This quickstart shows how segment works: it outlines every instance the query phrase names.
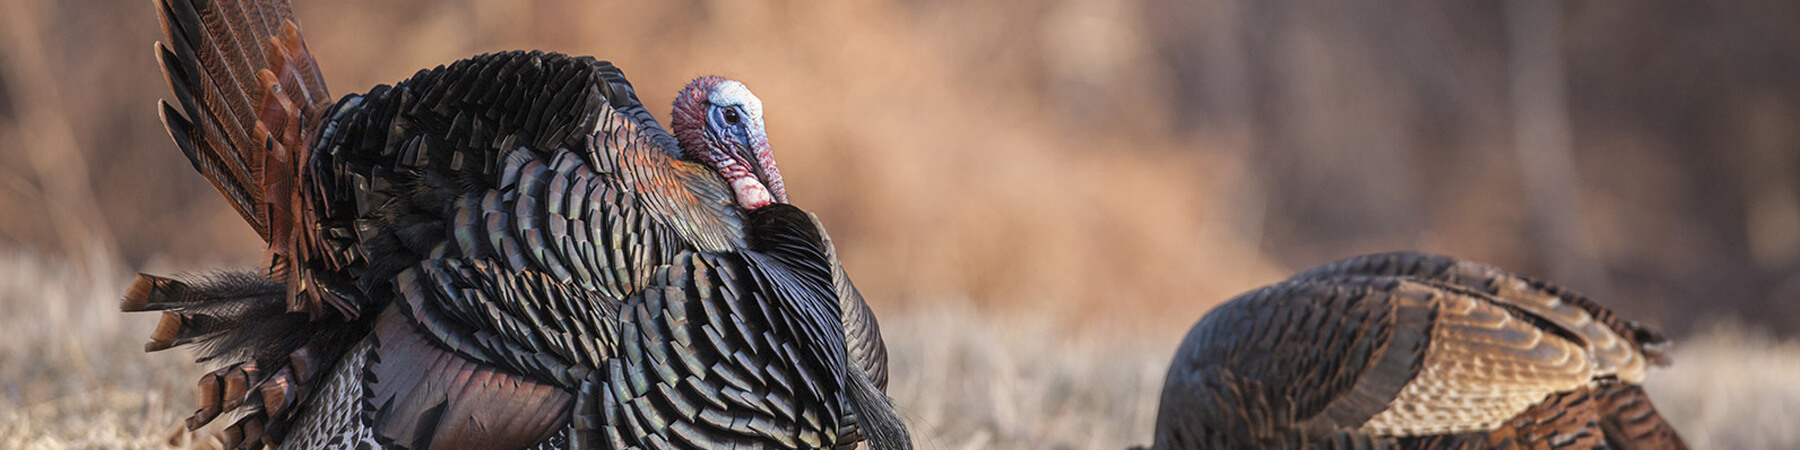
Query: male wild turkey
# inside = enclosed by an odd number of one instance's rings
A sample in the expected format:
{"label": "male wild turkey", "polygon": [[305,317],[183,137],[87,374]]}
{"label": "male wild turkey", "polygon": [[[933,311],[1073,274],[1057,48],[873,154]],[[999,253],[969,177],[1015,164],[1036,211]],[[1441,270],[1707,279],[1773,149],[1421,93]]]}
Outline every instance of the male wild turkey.
{"label": "male wild turkey", "polygon": [[1684,442],[1656,412],[1640,385],[1650,364],[1666,364],[1665,339],[1647,327],[1622,319],[1584,296],[1488,267],[1429,254],[1391,253],[1350,258],[1304,272],[1284,282],[1243,294],[1208,313],[1185,337],[1167,374],[1156,424],[1156,449],[1247,448],[1611,448],[1644,449],[1686,448]]}
{"label": "male wild turkey", "polygon": [[166,40],[155,47],[177,104],[162,103],[162,117],[178,147],[269,244],[267,272],[233,272],[179,279],[140,274],[121,303],[124,311],[163,311],[147,351],[192,344],[202,360],[223,367],[200,378],[199,408],[187,423],[193,429],[224,416],[234,421],[222,431],[228,447],[337,448],[353,447],[806,448],[853,446],[865,437],[876,448],[908,448],[908,437],[885,395],[886,357],[874,317],[842,269],[829,239],[813,217],[790,205],[766,138],[760,101],[739,82],[710,77],[694,80],[675,99],[672,133],[664,131],[638,100],[622,73],[606,61],[541,52],[489,53],[417,73],[410,79],[331,101],[285,0],[158,0]]}

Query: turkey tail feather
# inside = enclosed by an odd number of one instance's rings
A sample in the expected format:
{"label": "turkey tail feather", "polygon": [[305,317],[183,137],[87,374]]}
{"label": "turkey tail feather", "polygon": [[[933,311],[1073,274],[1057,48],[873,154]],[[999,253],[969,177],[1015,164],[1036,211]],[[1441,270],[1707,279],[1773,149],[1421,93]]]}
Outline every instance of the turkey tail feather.
{"label": "turkey tail feather", "polygon": [[221,362],[222,367],[202,377],[198,383],[198,408],[186,423],[191,430],[235,411],[237,420],[225,430],[226,436],[243,443],[276,443],[292,422],[294,409],[323,380],[321,375],[368,329],[367,321],[314,321],[285,309],[285,285],[247,272],[225,272],[186,280],[139,274],[121,301],[122,311],[162,311],[163,317],[146,348],[147,352],[188,345],[196,346],[197,362]]}
{"label": "turkey tail feather", "polygon": [[288,282],[287,309],[319,316],[327,303],[352,319],[358,312],[337,296],[311,289],[305,262],[330,259],[318,257],[308,208],[310,195],[304,177],[312,124],[329,104],[327,88],[301,35],[289,3],[282,0],[157,0],[166,41],[156,45],[156,53],[175,100],[162,103],[161,114],[167,130],[198,172],[205,176],[270,246],[270,277]]}
{"label": "turkey tail feather", "polygon": [[[289,5],[284,1],[255,1],[159,0],[158,7],[166,41],[157,43],[158,58],[179,107],[164,104],[163,117],[167,129],[199,172],[206,176],[267,241],[271,236],[269,203],[286,200],[267,197],[266,187],[278,174],[269,174],[265,163],[271,154],[271,143],[293,151],[303,150],[305,144],[292,136],[273,135],[277,142],[257,138],[257,127],[283,132],[284,123],[319,108],[328,101],[327,91],[301,38]],[[264,73],[291,83],[267,84]],[[288,104],[285,111],[272,111],[264,105]]]}

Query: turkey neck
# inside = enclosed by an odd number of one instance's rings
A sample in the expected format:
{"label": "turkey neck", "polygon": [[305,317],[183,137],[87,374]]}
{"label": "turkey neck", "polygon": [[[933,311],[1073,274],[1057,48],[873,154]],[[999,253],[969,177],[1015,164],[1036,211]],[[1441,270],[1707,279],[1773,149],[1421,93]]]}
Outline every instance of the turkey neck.
{"label": "turkey neck", "polygon": [[[634,145],[624,147],[621,151],[609,153],[596,146],[590,146],[590,159],[613,158],[625,183],[642,190],[638,197],[653,213],[653,218],[699,250],[709,252],[723,252],[747,248],[743,234],[743,211],[736,205],[734,194],[727,183],[716,171],[705,165],[675,158],[661,148]],[[596,143],[602,137],[594,136]]]}

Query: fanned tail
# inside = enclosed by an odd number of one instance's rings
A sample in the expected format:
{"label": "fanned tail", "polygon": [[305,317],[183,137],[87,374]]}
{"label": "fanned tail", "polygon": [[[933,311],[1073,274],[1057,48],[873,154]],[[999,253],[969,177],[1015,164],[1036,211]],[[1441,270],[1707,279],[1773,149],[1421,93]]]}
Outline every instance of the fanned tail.
{"label": "fanned tail", "polygon": [[[156,0],[165,39],[154,48],[174,98],[159,105],[167,131],[197,171],[207,178],[268,245],[268,273],[227,273],[182,280],[140,274],[121,303],[122,311],[162,311],[163,316],[145,349],[150,352],[185,345],[195,346],[198,361],[221,365],[198,382],[198,408],[186,423],[193,430],[224,416],[234,421],[222,431],[228,448],[255,448],[280,442],[300,406],[336,359],[368,330],[349,303],[321,288],[308,269],[332,261],[317,254],[309,206],[313,199],[305,175],[311,130],[331,99],[301,34],[289,3],[284,0]],[[328,304],[341,320],[320,321]]]}
{"label": "fanned tail", "polygon": [[204,175],[270,246],[270,277],[287,283],[287,309],[319,317],[328,304],[350,319],[359,313],[342,299],[318,289],[307,272],[307,262],[330,260],[317,257],[307,204],[310,193],[303,177],[311,126],[329,104],[328,92],[302,37],[288,1],[277,0],[157,0],[166,41],[155,45],[158,58],[174,96],[174,104],[162,101],[160,113],[168,131],[198,172]]}
{"label": "fanned tail", "polygon": [[355,322],[317,322],[285,310],[286,286],[277,282],[246,272],[227,272],[183,280],[140,274],[128,289],[120,305],[125,312],[162,311],[162,318],[145,349],[155,351],[186,345],[195,346],[199,362],[218,362],[224,366],[203,376],[198,383],[198,408],[187,421],[188,429],[196,429],[222,416],[235,416],[237,420],[223,431],[227,447],[236,448],[278,443],[295,417],[293,412],[322,381],[321,374],[365,332],[366,324]]}

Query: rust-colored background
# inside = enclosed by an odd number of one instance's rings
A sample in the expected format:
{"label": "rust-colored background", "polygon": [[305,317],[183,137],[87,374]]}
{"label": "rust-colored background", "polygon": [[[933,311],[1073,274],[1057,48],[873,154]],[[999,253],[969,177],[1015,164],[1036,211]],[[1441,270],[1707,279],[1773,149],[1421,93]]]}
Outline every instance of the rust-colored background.
{"label": "rust-colored background", "polygon": [[[1292,271],[1358,252],[1416,248],[1479,260],[1569,284],[1635,316],[1680,332],[1700,316],[1736,316],[1789,334],[1800,329],[1800,28],[1800,5],[1789,2],[1564,2],[1535,14],[1521,3],[1383,1],[1352,5],[1249,1],[1076,0],[1045,2],[767,2],[389,1],[298,1],[303,28],[335,94],[355,92],[479,52],[531,47],[594,55],[620,64],[659,115],[676,89],[696,75],[718,74],[746,81],[768,104],[770,133],[797,203],[824,216],[860,284],[884,310],[931,302],[970,302],[986,312],[1045,310],[1090,322],[1116,321],[1174,334],[1219,300]],[[111,258],[131,269],[195,270],[220,264],[255,265],[260,243],[176,151],[156,120],[154,101],[167,95],[149,46],[160,33],[149,1],[6,1],[0,68],[0,245],[49,258]],[[1568,130],[1545,140],[1521,135],[1539,125]]]}

